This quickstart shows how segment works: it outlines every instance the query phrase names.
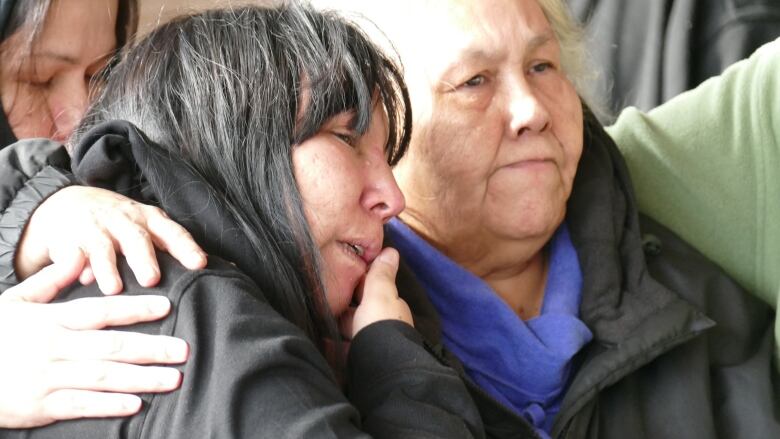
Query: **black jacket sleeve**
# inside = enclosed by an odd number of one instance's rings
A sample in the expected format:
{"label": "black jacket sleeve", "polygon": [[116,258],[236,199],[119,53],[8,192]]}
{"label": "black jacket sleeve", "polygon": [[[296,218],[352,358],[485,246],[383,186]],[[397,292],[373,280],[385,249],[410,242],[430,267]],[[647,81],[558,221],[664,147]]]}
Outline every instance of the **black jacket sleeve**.
{"label": "black jacket sleeve", "polygon": [[373,436],[380,438],[448,437],[484,437],[481,419],[464,383],[454,370],[441,364],[432,353],[426,350],[421,336],[414,328],[402,322],[388,320],[374,323],[363,329],[354,339],[349,354],[349,398],[362,414],[363,428]]}
{"label": "black jacket sleeve", "polygon": [[[156,289],[140,289],[125,265],[121,264],[128,294],[165,294],[172,300],[174,312],[164,321],[131,326],[128,330],[181,337],[189,343],[191,352],[188,362],[180,367],[184,377],[181,389],[167,394],[143,395],[144,407],[139,415],[124,419],[67,421],[28,431],[0,431],[0,437],[159,438],[367,438],[372,436],[402,438],[466,438],[481,430],[479,416],[464,386],[455,374],[427,353],[412,329],[396,322],[380,322],[368,327],[354,340],[351,367],[349,380],[355,395],[354,405],[345,397],[325,359],[304,333],[272,309],[259,293],[255,284],[240,272],[214,268],[192,272],[184,271],[175,282],[168,270]],[[94,286],[79,286],[64,296],[67,300],[100,294]],[[173,262],[168,255],[158,254],[162,263],[170,266]]]}
{"label": "black jacket sleeve", "polygon": [[14,272],[14,260],[16,246],[29,218],[37,207],[50,195],[62,188],[75,183],[73,176],[69,173],[70,165],[69,155],[62,145],[46,139],[26,139],[0,150],[0,292],[4,291],[18,282]]}

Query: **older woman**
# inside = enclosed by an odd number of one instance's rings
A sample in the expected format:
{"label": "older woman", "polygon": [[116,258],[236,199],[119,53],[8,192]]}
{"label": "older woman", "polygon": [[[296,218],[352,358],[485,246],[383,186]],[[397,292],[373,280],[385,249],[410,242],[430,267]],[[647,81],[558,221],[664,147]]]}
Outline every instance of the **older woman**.
{"label": "older woman", "polygon": [[[462,366],[489,432],[508,437],[519,432],[555,437],[775,437],[778,433],[776,375],[771,368],[772,332],[770,308],[746,295],[705,260],[661,228],[639,218],[627,171],[612,141],[583,106],[572,79],[578,79],[578,35],[560,1],[491,0],[483,2],[454,0],[438,2],[405,2],[403,23],[383,20],[389,13],[375,15],[380,26],[390,34],[404,61],[415,117],[410,151],[394,170],[407,200],[407,209],[389,226],[390,237],[412,273],[399,273],[399,289],[411,305],[430,300],[441,322],[442,342]],[[424,40],[408,34],[408,28],[430,28]]]}

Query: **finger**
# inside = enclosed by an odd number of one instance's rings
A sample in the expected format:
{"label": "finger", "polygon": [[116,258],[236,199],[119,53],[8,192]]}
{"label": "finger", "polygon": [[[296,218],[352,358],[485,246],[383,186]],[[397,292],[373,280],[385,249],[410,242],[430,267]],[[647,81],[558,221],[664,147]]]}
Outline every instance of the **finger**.
{"label": "finger", "polygon": [[91,268],[100,290],[107,295],[119,293],[122,289],[122,281],[116,266],[116,252],[112,240],[105,234],[98,234],[88,243],[85,251],[89,259]]}
{"label": "finger", "polygon": [[192,236],[184,227],[164,216],[161,210],[157,209],[157,213],[151,214],[147,220],[147,226],[156,246],[161,250],[167,251],[169,253],[188,269],[200,269],[206,267],[207,258],[206,254],[195,242]]}
{"label": "finger", "polygon": [[186,361],[189,351],[187,344],[183,340],[172,337],[157,335],[151,335],[120,331],[93,330],[87,331],[66,332],[55,337],[57,344],[53,348],[52,356],[59,360],[99,360],[138,364],[177,364]]}
{"label": "finger", "polygon": [[53,392],[45,397],[43,401],[43,411],[52,421],[82,418],[128,416],[135,414],[141,409],[142,401],[138,396],[134,395],[66,389]]}
{"label": "finger", "polygon": [[149,295],[141,296],[129,296],[122,295],[118,296],[82,298],[63,303],[57,304],[50,311],[53,320],[65,328],[75,330],[98,329],[110,326],[121,326],[144,322],[157,320],[169,314],[171,307],[170,301],[166,297]]}
{"label": "finger", "polygon": [[372,263],[366,275],[363,289],[363,294],[374,294],[377,292],[395,292],[396,296],[398,291],[394,288],[374,288],[373,285],[380,283],[388,283],[394,286],[399,262],[399,255],[396,250],[388,247],[382,250]]}
{"label": "finger", "polygon": [[74,282],[81,271],[85,261],[84,255],[79,252],[69,260],[59,262],[48,266],[28,278],[23,282],[7,291],[5,295],[11,298],[16,298],[30,302],[46,303],[52,300],[60,290]]}
{"label": "finger", "polygon": [[141,366],[109,361],[59,361],[53,363],[47,371],[46,377],[50,391],[55,391],[61,389],[73,389],[129,393],[154,393],[171,391],[179,387],[182,377],[181,371],[173,368],[150,366]]}
{"label": "finger", "polygon": [[92,270],[88,260],[87,261],[79,277],[79,282],[83,285],[89,285],[95,281],[94,273]]}
{"label": "finger", "polygon": [[159,282],[160,276],[160,271],[155,252],[151,235],[147,232],[145,228],[134,222],[127,216],[120,215],[109,227],[109,231],[118,245],[140,285],[147,287],[153,286]]}

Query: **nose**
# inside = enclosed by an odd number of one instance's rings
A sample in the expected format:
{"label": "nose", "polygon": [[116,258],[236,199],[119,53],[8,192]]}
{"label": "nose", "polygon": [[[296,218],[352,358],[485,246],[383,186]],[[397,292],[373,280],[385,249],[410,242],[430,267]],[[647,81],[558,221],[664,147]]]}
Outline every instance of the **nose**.
{"label": "nose", "polygon": [[392,173],[390,166],[384,161],[384,157],[380,157],[376,160],[366,160],[367,176],[366,186],[361,201],[362,205],[373,214],[380,218],[384,224],[399,213],[405,208],[405,199]]}
{"label": "nose", "polygon": [[540,133],[550,128],[551,121],[549,112],[545,104],[538,95],[539,92],[523,77],[511,82],[509,83],[508,102],[509,123],[508,124],[509,136],[513,138],[519,137],[528,132]]}
{"label": "nose", "polygon": [[81,120],[87,108],[89,96],[88,82],[81,77],[74,80],[62,81],[58,83],[56,89],[52,90],[49,100],[50,109],[55,131],[53,137],[58,140],[64,140],[68,138]]}

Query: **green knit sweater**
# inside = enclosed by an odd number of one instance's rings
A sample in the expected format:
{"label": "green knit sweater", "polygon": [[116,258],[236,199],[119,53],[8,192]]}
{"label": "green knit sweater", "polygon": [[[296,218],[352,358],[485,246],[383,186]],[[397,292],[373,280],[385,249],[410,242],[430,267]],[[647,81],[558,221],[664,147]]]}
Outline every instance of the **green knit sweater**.
{"label": "green knit sweater", "polygon": [[[721,75],[645,114],[631,108],[624,111],[609,131],[625,156],[631,173],[641,210],[673,230],[721,266],[742,285],[778,309],[780,302],[780,39],[764,46],[748,59],[734,65]],[[780,319],[775,324],[776,341],[780,341]],[[780,355],[776,364],[780,367]]]}

